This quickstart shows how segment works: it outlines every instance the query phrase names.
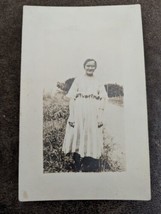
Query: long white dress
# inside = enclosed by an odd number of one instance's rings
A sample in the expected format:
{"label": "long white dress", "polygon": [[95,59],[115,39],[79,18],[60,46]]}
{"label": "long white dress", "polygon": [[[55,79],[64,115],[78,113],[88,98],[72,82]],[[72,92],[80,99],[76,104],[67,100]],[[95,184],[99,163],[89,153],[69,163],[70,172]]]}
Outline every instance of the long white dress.
{"label": "long white dress", "polygon": [[[99,83],[94,76],[89,76],[85,75],[75,79],[67,95],[70,99],[70,107],[69,105],[70,114],[67,123],[65,136],[62,149],[64,153],[75,152],[79,153],[83,157],[87,156],[95,158],[99,158],[101,156],[103,149],[103,138],[102,127],[98,128],[98,123],[102,121],[104,107],[104,103],[107,96],[104,85]],[[74,128],[69,125],[69,122],[74,122]]]}

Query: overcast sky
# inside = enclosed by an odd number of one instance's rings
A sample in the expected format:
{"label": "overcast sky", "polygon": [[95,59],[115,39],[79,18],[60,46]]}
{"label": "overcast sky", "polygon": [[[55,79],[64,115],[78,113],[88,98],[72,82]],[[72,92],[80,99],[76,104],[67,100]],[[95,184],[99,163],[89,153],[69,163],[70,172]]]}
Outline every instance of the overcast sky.
{"label": "overcast sky", "polygon": [[[35,40],[32,45],[35,52],[34,56],[35,64],[35,69],[38,69],[40,73],[45,91],[56,91],[56,84],[58,81],[63,82],[69,78],[75,77],[84,73],[83,63],[88,58],[94,58],[97,62],[98,66],[95,72],[96,75],[102,83],[117,83],[123,86],[123,74],[126,69],[126,60],[128,52],[127,51],[127,46],[124,50],[124,47],[130,44],[129,35],[133,32],[126,26],[131,26],[130,22],[127,18],[127,13],[124,12],[125,8],[121,10],[109,10],[109,13],[101,11],[101,17],[98,10],[92,9],[90,13],[83,8],[82,9],[82,16],[78,15],[77,14],[76,10],[70,11],[68,16],[63,17],[63,11],[55,11],[48,9],[44,9],[37,14],[36,25],[36,29],[27,29],[33,39]],[[26,20],[32,22],[35,20]]]}

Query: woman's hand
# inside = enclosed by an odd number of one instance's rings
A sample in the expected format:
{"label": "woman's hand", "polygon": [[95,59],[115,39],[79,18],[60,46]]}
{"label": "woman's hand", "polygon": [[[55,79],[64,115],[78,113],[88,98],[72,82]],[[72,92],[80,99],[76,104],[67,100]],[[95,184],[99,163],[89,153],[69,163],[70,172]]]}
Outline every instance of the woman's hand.
{"label": "woman's hand", "polygon": [[102,122],[98,122],[98,128],[102,127],[103,125],[103,123]]}
{"label": "woman's hand", "polygon": [[75,122],[68,122],[71,127],[74,128],[75,124]]}

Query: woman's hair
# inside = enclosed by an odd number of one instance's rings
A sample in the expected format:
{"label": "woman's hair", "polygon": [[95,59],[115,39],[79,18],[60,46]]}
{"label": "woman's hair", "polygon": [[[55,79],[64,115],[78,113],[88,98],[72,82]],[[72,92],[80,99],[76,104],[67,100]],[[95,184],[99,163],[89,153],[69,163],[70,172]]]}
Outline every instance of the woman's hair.
{"label": "woman's hair", "polygon": [[97,68],[97,62],[93,59],[87,59],[84,63],[84,67],[85,69],[85,65],[90,61],[94,61],[95,63],[95,68]]}

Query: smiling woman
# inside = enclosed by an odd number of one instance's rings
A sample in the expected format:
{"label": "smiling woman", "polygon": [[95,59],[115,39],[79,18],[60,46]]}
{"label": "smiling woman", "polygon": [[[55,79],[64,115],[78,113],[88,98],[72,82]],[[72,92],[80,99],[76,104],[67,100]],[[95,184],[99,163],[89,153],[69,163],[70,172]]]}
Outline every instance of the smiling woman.
{"label": "smiling woman", "polygon": [[73,157],[76,165],[76,171],[99,171],[99,159],[102,153],[103,149],[103,137],[102,132],[103,124],[102,119],[104,109],[105,99],[107,99],[107,94],[104,85],[101,85],[94,76],[94,72],[97,66],[96,60],[92,59],[87,59],[84,64],[85,74],[75,79],[71,87],[66,96],[70,98],[70,114],[67,123],[65,136],[63,146],[63,150],[66,154],[70,153],[74,153]]}
{"label": "smiling woman", "polygon": [[93,76],[93,74],[95,70],[97,67],[97,62],[93,59],[87,59],[84,63],[84,68],[85,70],[87,75],[89,76]]}

